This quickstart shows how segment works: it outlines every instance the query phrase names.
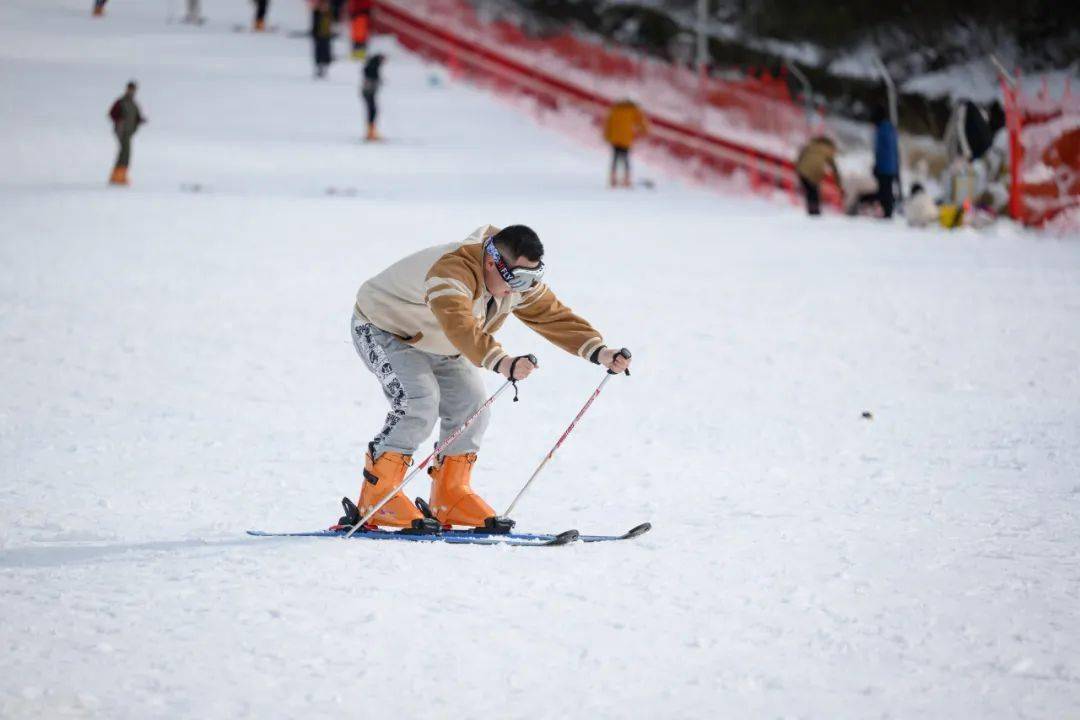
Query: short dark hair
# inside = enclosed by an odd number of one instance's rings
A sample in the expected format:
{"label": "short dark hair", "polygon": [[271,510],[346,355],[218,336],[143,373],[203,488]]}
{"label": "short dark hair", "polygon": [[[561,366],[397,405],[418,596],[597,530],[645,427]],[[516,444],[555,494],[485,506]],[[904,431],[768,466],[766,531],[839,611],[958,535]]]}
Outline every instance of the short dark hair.
{"label": "short dark hair", "polygon": [[874,124],[879,124],[890,118],[889,117],[889,113],[885,106],[881,104],[876,104],[871,111],[871,119]]}
{"label": "short dark hair", "polygon": [[536,263],[542,259],[544,252],[543,246],[537,234],[530,228],[524,225],[511,225],[501,230],[492,237],[493,242],[501,253],[513,258],[524,258]]}

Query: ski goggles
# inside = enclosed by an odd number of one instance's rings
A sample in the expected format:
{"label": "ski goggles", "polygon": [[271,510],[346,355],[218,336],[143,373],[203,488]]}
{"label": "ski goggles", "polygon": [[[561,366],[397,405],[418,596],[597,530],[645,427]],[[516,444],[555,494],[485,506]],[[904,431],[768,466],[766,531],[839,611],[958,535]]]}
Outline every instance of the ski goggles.
{"label": "ski goggles", "polygon": [[484,245],[485,252],[492,258],[501,277],[515,292],[523,292],[541,281],[544,273],[545,267],[542,261],[534,268],[519,267],[511,268],[506,262],[492,240],[487,240]]}

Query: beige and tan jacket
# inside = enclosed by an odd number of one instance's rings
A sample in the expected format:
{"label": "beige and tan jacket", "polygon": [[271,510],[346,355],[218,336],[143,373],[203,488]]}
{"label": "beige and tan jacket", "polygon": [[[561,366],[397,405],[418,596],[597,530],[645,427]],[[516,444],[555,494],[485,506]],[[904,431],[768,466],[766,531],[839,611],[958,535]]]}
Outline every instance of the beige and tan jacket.
{"label": "beige and tan jacket", "polygon": [[493,336],[511,313],[558,347],[586,359],[604,345],[600,333],[560,302],[546,284],[541,283],[523,292],[496,299],[488,292],[483,275],[483,241],[498,232],[498,228],[487,225],[479,228],[463,241],[430,247],[406,257],[365,282],[357,293],[355,311],[360,319],[394,335],[420,350],[441,355],[463,355],[477,366],[493,369],[507,354]]}
{"label": "beige and tan jacket", "polygon": [[820,184],[827,172],[831,170],[835,179],[839,182],[839,173],[835,161],[837,149],[834,143],[827,138],[817,137],[810,140],[800,153],[796,162],[796,172],[815,185]]}

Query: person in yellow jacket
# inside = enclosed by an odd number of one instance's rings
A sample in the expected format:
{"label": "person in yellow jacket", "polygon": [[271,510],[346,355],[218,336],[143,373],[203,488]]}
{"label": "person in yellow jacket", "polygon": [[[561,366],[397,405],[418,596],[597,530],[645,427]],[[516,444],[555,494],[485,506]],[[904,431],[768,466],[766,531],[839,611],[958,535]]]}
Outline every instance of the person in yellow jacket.
{"label": "person in yellow jacket", "polygon": [[824,136],[813,137],[802,149],[796,161],[796,170],[806,197],[808,214],[812,216],[821,215],[820,199],[820,185],[827,172],[831,172],[842,196],[843,188],[840,174],[835,161],[837,146],[831,138]]}
{"label": "person in yellow jacket", "polygon": [[621,185],[628,188],[631,184],[629,154],[635,140],[649,131],[648,121],[638,106],[631,99],[623,99],[615,103],[611,108],[605,123],[604,138],[613,147],[613,155],[610,173],[609,185],[614,188],[617,184],[617,168],[620,164],[623,169]]}
{"label": "person in yellow jacket", "polygon": [[[543,246],[534,230],[519,224],[500,229],[488,225],[478,228],[462,242],[437,245],[405,257],[363,283],[358,292],[350,324],[351,339],[358,354],[379,381],[391,408],[382,427],[368,444],[358,508],[362,518],[402,482],[413,454],[440,420],[440,442],[449,437],[486,402],[487,391],[477,368],[487,369],[507,379],[523,380],[538,368],[528,355],[511,356],[494,337],[510,313],[559,348],[618,373],[628,369],[630,360],[605,344],[599,332],[559,301],[544,279]],[[500,516],[471,488],[470,475],[489,419],[486,409],[436,460],[431,470],[430,519],[399,491],[371,518],[371,525],[430,531],[439,525],[508,530],[514,522]],[[360,519],[344,517],[339,524],[353,524]]]}

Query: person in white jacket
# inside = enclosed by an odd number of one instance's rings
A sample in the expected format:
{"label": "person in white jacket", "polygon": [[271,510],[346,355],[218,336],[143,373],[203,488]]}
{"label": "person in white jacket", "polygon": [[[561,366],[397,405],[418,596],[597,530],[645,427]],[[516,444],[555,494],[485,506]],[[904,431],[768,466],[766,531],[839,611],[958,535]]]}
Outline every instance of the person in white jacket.
{"label": "person in white jacket", "polygon": [[920,183],[915,183],[912,187],[905,205],[905,213],[908,225],[914,227],[926,227],[939,222],[939,209]]}

